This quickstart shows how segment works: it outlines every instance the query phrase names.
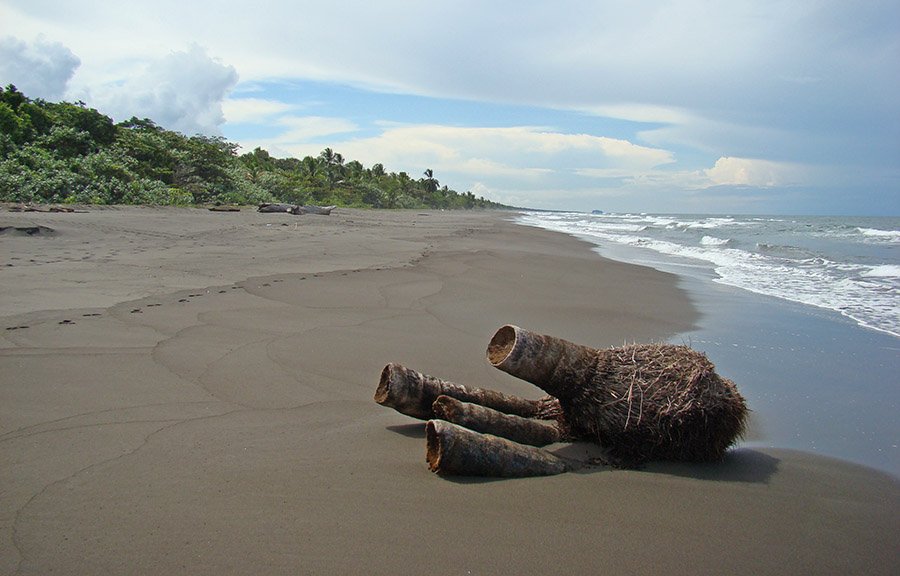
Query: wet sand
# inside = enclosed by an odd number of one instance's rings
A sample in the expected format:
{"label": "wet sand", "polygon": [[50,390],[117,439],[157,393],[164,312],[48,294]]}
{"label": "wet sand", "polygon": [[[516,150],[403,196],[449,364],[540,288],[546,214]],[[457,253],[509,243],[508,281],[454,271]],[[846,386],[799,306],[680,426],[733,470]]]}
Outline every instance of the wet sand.
{"label": "wet sand", "polygon": [[[371,399],[382,367],[392,360],[439,377],[537,398],[539,390],[490,367],[483,354],[495,329],[507,322],[597,347],[668,338],[693,328],[697,313],[672,275],[602,259],[574,238],[512,224],[502,213],[336,211],[330,216],[211,212],[191,209],[116,208],[69,214],[0,213],[0,255],[0,574],[422,574],[514,574],[568,571],[585,573],[890,574],[899,571],[900,491],[896,477],[848,463],[789,450],[740,448],[719,465],[654,464],[636,472],[597,466],[555,477],[511,480],[442,478],[427,471],[423,424],[375,404]],[[596,454],[590,445],[567,445],[555,449],[575,459]]]}

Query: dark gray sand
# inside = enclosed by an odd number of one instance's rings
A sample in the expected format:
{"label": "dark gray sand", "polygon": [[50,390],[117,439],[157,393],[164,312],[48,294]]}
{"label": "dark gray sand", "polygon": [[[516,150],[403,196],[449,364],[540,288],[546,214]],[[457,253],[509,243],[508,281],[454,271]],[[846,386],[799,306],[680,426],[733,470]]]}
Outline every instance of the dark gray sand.
{"label": "dark gray sand", "polygon": [[[596,467],[554,477],[515,480],[445,479],[427,471],[423,424],[374,404],[372,397],[382,367],[392,360],[443,378],[535,397],[539,391],[488,366],[483,353],[495,329],[507,322],[596,347],[669,338],[694,328],[697,311],[669,274],[601,259],[577,239],[508,223],[502,213],[336,211],[329,217],[120,207],[73,214],[0,214],[0,226],[46,226],[55,234],[3,236],[0,281],[0,573],[7,574],[507,574],[548,573],[897,574],[900,495],[896,478],[867,468],[802,452],[767,448],[740,448],[719,465],[654,464],[639,472]],[[558,446],[570,457],[586,458],[595,453],[590,445]]]}

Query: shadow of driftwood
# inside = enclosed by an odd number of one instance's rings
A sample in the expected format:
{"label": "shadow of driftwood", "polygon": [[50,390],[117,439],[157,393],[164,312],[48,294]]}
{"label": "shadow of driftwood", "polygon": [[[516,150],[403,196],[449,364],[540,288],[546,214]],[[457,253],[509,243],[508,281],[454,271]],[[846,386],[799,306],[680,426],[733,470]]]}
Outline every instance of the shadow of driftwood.
{"label": "shadow of driftwood", "polygon": [[[777,471],[780,460],[772,455],[754,449],[742,448],[729,451],[722,462],[699,463],[677,462],[651,462],[639,469],[644,472],[704,480],[734,482],[759,483],[767,483]],[[580,462],[585,465],[573,473],[587,474],[605,471],[615,471],[615,468],[602,464],[602,450],[592,445],[580,445],[576,444],[553,451],[557,454],[574,462]]]}
{"label": "shadow of driftwood", "polygon": [[436,475],[443,480],[457,484],[484,484],[511,480],[516,478],[477,476],[471,476],[453,475],[440,473]]}
{"label": "shadow of driftwood", "polygon": [[768,483],[771,478],[777,471],[780,460],[773,456],[757,450],[746,448],[730,450],[722,462],[712,463],[701,463],[661,462],[649,464],[644,470],[651,472],[705,480],[756,483]]}
{"label": "shadow of driftwood", "polygon": [[407,437],[423,439],[426,435],[425,422],[417,422],[417,423],[398,425],[392,425],[385,427],[389,430]]}

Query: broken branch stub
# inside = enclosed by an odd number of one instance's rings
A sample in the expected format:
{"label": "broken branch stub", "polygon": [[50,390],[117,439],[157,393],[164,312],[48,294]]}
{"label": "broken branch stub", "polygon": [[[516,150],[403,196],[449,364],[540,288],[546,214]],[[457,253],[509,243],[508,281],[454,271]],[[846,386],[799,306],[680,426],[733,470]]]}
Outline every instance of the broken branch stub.
{"label": "broken branch stub", "polygon": [[474,476],[516,477],[542,476],[559,474],[570,470],[569,464],[557,456],[545,450],[532,446],[528,446],[488,434],[482,434],[443,420],[429,420],[426,425],[426,434],[427,446],[426,459],[431,471],[442,474]]}
{"label": "broken branch stub", "polygon": [[465,386],[423,374],[395,363],[389,363],[382,371],[379,383],[374,396],[376,403],[392,408],[406,415],[425,420],[434,417],[432,406],[438,396],[445,395],[462,401],[475,403],[507,413],[526,417],[535,416],[548,408],[546,399],[530,400],[490,390]]}
{"label": "broken branch stub", "polygon": [[499,411],[472,403],[464,402],[442,394],[433,404],[433,411],[436,417],[453,423],[474,431],[495,435],[523,444],[534,446],[543,446],[563,440],[564,435],[557,421],[528,418],[503,413]]}
{"label": "broken branch stub", "polygon": [[522,329],[516,326],[507,325],[500,328],[491,339],[487,351],[488,360],[493,366],[514,376],[534,384],[553,396],[561,399],[575,396],[584,382],[594,374],[597,361],[597,350],[558,338],[539,334]]}

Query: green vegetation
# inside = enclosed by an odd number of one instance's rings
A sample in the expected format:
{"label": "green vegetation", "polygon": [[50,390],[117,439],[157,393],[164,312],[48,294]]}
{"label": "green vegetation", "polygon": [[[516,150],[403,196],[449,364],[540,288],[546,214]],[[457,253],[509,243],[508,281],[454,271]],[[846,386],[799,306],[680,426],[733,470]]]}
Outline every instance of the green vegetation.
{"label": "green vegetation", "polygon": [[385,208],[506,208],[469,192],[460,193],[441,185],[430,168],[425,170],[421,179],[412,179],[406,172],[388,173],[380,163],[366,169],[359,161],[348,161],[328,147],[315,157],[277,159],[261,148],[238,156],[238,146],[221,138],[196,135],[191,137],[161,128],[151,120],[135,118],[116,124],[112,119],[82,103],[55,103],[29,99],[11,84],[0,91],[0,201],[23,203],[72,203],[182,205],[218,203],[252,205],[267,202]]}

